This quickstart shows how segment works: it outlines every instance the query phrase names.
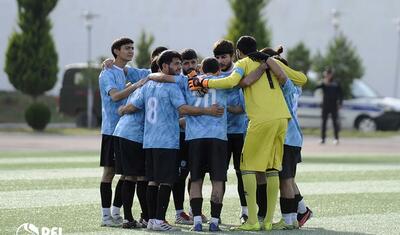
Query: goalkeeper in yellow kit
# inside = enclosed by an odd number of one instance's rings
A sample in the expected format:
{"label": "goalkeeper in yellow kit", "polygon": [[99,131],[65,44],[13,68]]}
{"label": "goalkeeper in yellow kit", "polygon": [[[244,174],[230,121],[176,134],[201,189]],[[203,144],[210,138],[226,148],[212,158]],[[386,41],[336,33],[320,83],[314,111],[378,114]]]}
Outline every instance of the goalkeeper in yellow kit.
{"label": "goalkeeper in yellow kit", "polygon": [[[279,186],[279,182],[278,173],[281,169],[283,153],[283,146],[287,128],[288,121],[291,117],[282,92],[276,77],[284,76],[289,78],[297,85],[302,85],[306,83],[307,79],[303,73],[293,70],[282,63],[271,58],[265,59],[269,68],[265,74],[265,67],[260,66],[260,62],[254,61],[247,56],[251,54],[257,53],[257,44],[255,39],[250,36],[241,36],[237,42],[237,55],[239,59],[235,64],[234,70],[230,76],[220,79],[206,79],[196,78],[189,82],[190,89],[195,90],[203,87],[208,88],[231,88],[237,86],[240,82],[242,78],[248,75],[252,72],[260,72],[261,78],[250,86],[244,88],[245,109],[249,119],[249,122],[241,157],[240,165],[249,213],[247,222],[236,228],[239,230],[260,230],[262,226],[266,230],[271,230],[273,216],[278,196]],[[259,223],[257,217],[256,192],[257,180],[255,180],[260,177],[267,177],[267,214],[263,224]],[[270,74],[268,70],[273,71]]]}

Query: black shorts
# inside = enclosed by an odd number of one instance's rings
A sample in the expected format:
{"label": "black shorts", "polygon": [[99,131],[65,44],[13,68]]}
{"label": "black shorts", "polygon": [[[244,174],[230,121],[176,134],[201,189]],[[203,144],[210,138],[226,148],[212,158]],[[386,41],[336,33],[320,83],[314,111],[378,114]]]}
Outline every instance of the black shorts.
{"label": "black shorts", "polygon": [[180,132],[180,148],[178,152],[178,162],[179,172],[179,176],[184,176],[186,177],[189,170],[188,163],[188,157],[189,153],[188,149],[188,143],[189,142],[185,141],[185,132]]}
{"label": "black shorts", "polygon": [[118,141],[119,145],[117,151],[116,149],[115,172],[116,174],[120,174],[126,176],[145,176],[145,155],[142,143],[135,142],[124,138],[115,137]]}
{"label": "black shorts", "polygon": [[145,149],[145,154],[146,162],[145,160],[146,176],[149,181],[153,181],[157,183],[163,183],[172,184],[176,182],[178,175],[178,166],[177,162],[178,156],[178,149],[172,149],[155,148],[151,149]]}
{"label": "black shorts", "polygon": [[101,147],[100,160],[100,166],[105,167],[114,167],[115,165],[115,141],[115,137],[110,135],[107,135],[103,134],[102,137]]}
{"label": "black shorts", "polygon": [[190,176],[192,181],[196,181],[204,178],[205,173],[208,172],[212,181],[227,181],[227,141],[222,140],[213,138],[203,138],[201,139],[196,139],[188,141],[189,143],[189,162]]}
{"label": "black shorts", "polygon": [[227,137],[228,137],[227,150],[227,168],[229,168],[229,165],[230,161],[232,155],[233,157],[234,168],[236,171],[240,171],[240,159],[244,142],[244,135],[242,134],[228,134]]}
{"label": "black shorts", "polygon": [[284,179],[293,178],[296,176],[297,163],[301,163],[301,147],[292,146],[286,145],[284,145],[284,149],[282,165],[282,169],[279,173],[279,175],[280,179]]}

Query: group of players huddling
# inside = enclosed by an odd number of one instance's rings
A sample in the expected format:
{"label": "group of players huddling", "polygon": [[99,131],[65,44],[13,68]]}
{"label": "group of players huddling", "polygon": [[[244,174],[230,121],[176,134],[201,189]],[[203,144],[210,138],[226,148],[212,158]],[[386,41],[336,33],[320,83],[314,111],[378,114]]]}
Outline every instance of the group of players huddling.
{"label": "group of players huddling", "polygon": [[[151,69],[137,69],[126,65],[134,56],[134,42],[128,38],[121,38],[114,41],[110,49],[115,59],[109,59],[102,63],[104,67],[99,77],[99,86],[102,103],[102,138],[100,166],[104,168],[100,188],[102,208],[102,226],[129,228],[143,228],[160,231],[178,230],[166,221],[165,217],[172,191],[176,214],[176,224],[191,224],[191,231],[203,231],[203,223],[209,223],[208,231],[220,231],[221,213],[231,155],[237,178],[237,188],[241,206],[240,224],[231,230],[248,231],[300,228],[313,214],[306,205],[295,182],[296,166],[301,160],[302,135],[296,115],[298,97],[307,79],[303,73],[290,68],[286,60],[279,56],[284,51],[281,47],[276,51],[268,47],[258,51],[256,40],[250,36],[241,36],[236,44],[236,53],[232,42],[225,40],[216,41],[213,48],[214,57],[205,58],[198,67],[197,53],[192,49],[185,49],[181,53],[162,47],[155,48],[151,56]],[[203,197],[202,192],[203,180],[207,172],[210,178],[212,189],[210,197],[211,217],[209,221],[202,211]],[[135,189],[141,209],[141,217],[138,221],[133,218],[132,207]],[[276,223],[272,223],[279,190],[282,219]],[[184,212],[185,187],[187,177],[190,202],[189,215]],[[111,183],[116,173],[121,176],[115,188],[113,206]],[[123,205],[124,217],[120,216],[120,209]],[[234,64],[234,54],[238,59]]]}

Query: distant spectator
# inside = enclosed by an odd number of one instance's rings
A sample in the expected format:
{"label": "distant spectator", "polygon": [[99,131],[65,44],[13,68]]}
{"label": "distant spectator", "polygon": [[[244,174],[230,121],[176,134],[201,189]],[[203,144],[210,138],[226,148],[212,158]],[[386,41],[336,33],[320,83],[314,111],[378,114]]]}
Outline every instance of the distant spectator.
{"label": "distant spectator", "polygon": [[324,72],[323,77],[324,75],[323,82],[315,88],[322,88],[323,93],[322,112],[321,142],[319,143],[324,144],[326,139],[326,126],[329,113],[332,119],[334,131],[334,139],[333,143],[338,145],[339,141],[339,131],[340,127],[338,117],[339,119],[339,110],[342,104],[343,99],[342,90],[340,85],[338,81],[334,80],[334,72],[331,68],[327,68]]}

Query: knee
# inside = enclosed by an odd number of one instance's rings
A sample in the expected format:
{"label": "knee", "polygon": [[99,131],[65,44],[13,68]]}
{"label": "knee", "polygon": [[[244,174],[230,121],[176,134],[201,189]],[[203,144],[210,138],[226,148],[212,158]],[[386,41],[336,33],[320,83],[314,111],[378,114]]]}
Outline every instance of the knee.
{"label": "knee", "polygon": [[102,178],[102,182],[112,182],[113,179],[115,175],[114,168],[110,167],[104,167],[103,172]]}

